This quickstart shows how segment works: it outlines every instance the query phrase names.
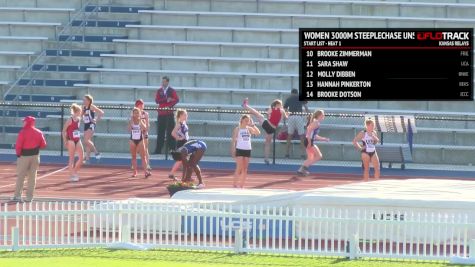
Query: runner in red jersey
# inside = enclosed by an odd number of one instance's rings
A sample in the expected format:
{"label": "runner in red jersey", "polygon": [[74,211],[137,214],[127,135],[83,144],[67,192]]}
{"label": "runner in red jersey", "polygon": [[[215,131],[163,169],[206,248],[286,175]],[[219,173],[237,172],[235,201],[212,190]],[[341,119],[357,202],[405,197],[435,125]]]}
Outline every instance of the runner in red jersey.
{"label": "runner in red jersey", "polygon": [[265,160],[264,160],[266,164],[270,164],[269,159],[270,150],[272,139],[273,134],[275,133],[278,126],[282,118],[283,117],[287,118],[288,114],[283,108],[282,101],[278,99],[274,100],[267,111],[268,117],[266,120],[265,116],[258,111],[248,105],[248,100],[249,99],[245,98],[242,105],[243,107],[256,117],[259,122],[266,133],[265,138],[264,152]]}
{"label": "runner in red jersey", "polygon": [[[80,169],[83,162],[83,158],[84,154],[83,150],[83,146],[81,142],[81,135],[79,129],[82,111],[82,108],[75,103],[71,105],[71,117],[65,122],[62,133],[63,140],[64,144],[68,151],[69,159],[69,163],[68,163],[71,181],[75,182],[79,181],[78,173]],[[78,156],[78,161],[75,162],[75,157],[76,153]]]}

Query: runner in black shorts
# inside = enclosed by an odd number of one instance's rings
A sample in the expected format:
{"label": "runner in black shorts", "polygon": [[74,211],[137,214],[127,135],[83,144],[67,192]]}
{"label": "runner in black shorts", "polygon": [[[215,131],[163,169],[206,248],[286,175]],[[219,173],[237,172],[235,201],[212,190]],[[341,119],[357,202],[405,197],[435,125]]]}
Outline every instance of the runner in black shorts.
{"label": "runner in black shorts", "polygon": [[137,153],[139,153],[141,158],[142,164],[143,169],[145,174],[145,179],[152,175],[148,169],[147,171],[147,158],[145,155],[145,148],[143,134],[145,132],[148,130],[144,122],[141,118],[141,112],[139,108],[133,108],[132,118],[129,122],[129,126],[128,126],[130,133],[129,148],[130,146],[131,159],[133,168],[133,172],[132,177],[136,177],[138,172],[137,159]]}
{"label": "runner in black shorts", "polygon": [[[353,143],[356,148],[361,152],[361,156],[363,164],[364,173],[363,177],[364,181],[369,181],[369,174],[370,162],[373,166],[374,170],[374,175],[375,179],[379,179],[380,175],[380,167],[379,158],[376,149],[376,144],[379,143],[379,139],[375,130],[374,129],[375,124],[373,120],[369,119],[365,121],[365,130],[358,133],[358,135],[354,138]],[[362,141],[362,145],[358,144]]]}
{"label": "runner in black shorts", "polygon": [[266,133],[265,137],[264,152],[264,161],[266,164],[270,164],[269,158],[272,140],[273,134],[275,133],[278,126],[282,118],[283,117],[287,118],[288,114],[283,108],[282,101],[278,99],[274,100],[267,111],[267,120],[264,115],[248,105],[248,99],[246,98],[243,102],[242,106],[253,115],[257,118],[258,122],[259,122]]}
{"label": "runner in black shorts", "polygon": [[83,99],[82,119],[84,124],[84,142],[86,150],[85,156],[84,163],[89,163],[91,151],[95,152],[95,157],[98,161],[101,157],[101,156],[92,140],[94,134],[96,129],[97,122],[103,117],[104,113],[103,111],[93,104],[93,97],[90,95],[85,95]]}
{"label": "runner in black shorts", "polygon": [[[175,137],[176,143],[176,148],[178,148],[182,147],[185,143],[189,141],[189,129],[187,124],[187,120],[188,116],[187,111],[183,109],[178,109],[176,112],[176,123],[174,129],[173,129],[171,134],[174,139]],[[182,164],[181,161],[176,161],[171,170],[168,176],[168,178],[175,180],[177,180],[175,176],[175,172],[179,169]]]}
{"label": "runner in black shorts", "polygon": [[260,133],[259,129],[255,125],[249,115],[243,115],[240,120],[239,126],[234,129],[232,138],[231,149],[231,153],[236,161],[236,166],[233,183],[234,188],[243,188],[245,182],[247,178],[248,167],[252,149],[251,142],[251,135],[259,135]]}

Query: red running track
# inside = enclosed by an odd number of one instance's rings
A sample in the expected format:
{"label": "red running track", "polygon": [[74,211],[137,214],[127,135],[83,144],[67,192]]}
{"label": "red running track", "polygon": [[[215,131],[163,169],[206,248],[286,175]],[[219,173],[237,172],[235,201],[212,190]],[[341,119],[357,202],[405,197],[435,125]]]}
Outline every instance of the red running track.
{"label": "red running track", "polygon": [[[60,199],[82,199],[89,200],[112,199],[125,199],[134,197],[151,198],[164,198],[169,197],[166,186],[172,182],[168,177],[168,169],[154,169],[151,177],[145,179],[142,174],[134,178],[131,177],[131,170],[125,167],[109,167],[87,166],[82,168],[80,172],[80,181],[74,183],[69,181],[69,174],[65,166],[53,165],[41,165],[38,176],[35,194],[35,198]],[[261,172],[250,172],[246,184],[246,188],[286,189],[295,190],[302,190],[356,182],[361,181],[361,176],[345,174],[314,174],[307,177],[299,177],[292,173],[275,172],[271,173]],[[216,170],[204,169],[203,178],[207,188],[228,188],[232,186],[233,170]],[[0,167],[0,199],[5,199],[13,196],[16,176],[16,165],[2,163]]]}

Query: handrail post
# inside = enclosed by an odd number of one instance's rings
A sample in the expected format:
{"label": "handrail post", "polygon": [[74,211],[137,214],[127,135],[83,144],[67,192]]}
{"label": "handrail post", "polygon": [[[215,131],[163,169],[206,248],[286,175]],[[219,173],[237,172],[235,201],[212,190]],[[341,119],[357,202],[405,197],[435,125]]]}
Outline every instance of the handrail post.
{"label": "handrail post", "polygon": [[60,138],[60,156],[63,157],[64,153],[64,143],[62,139],[62,130],[64,119],[64,104],[62,104],[61,107],[61,115],[59,125],[60,123],[60,133],[61,131]]}
{"label": "handrail post", "polygon": [[276,153],[276,132],[274,132],[273,135],[273,165],[275,165]]}
{"label": "handrail post", "polygon": [[19,228],[17,227],[13,227],[12,230],[12,251],[18,251],[19,249]]}
{"label": "handrail post", "polygon": [[474,260],[475,260],[475,239],[471,239],[469,243],[469,259]]}

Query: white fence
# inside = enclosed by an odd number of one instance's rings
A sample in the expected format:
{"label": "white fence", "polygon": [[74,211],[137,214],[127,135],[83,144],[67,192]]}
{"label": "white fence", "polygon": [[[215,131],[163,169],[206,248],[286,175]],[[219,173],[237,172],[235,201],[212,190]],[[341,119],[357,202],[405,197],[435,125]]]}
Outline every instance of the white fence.
{"label": "white fence", "polygon": [[407,211],[401,212],[365,209],[305,208],[279,208],[255,205],[249,206],[226,204],[166,203],[126,202],[37,202],[1,206],[0,217],[0,249],[9,250],[40,248],[70,248],[103,247],[122,242],[129,242],[146,246],[150,248],[221,250],[240,252],[294,254],[357,257],[431,259],[448,260],[450,256],[469,257],[469,242],[475,239],[475,225],[466,214],[456,213],[428,213],[417,211]]}

